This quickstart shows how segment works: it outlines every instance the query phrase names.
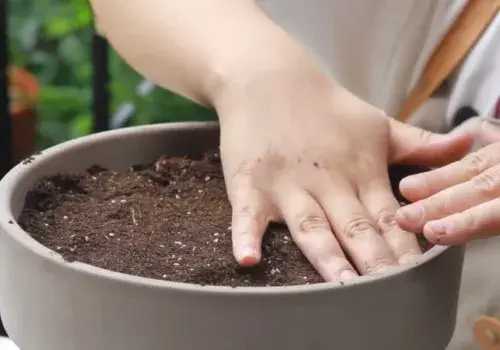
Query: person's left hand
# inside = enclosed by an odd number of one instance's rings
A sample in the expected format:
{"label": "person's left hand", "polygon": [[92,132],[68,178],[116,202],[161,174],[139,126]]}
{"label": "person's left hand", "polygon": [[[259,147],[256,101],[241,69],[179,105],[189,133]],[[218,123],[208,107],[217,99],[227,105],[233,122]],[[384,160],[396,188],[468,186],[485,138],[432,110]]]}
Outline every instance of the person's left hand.
{"label": "person's left hand", "polygon": [[462,159],[443,167],[424,173],[407,177],[400,182],[400,189],[403,195],[413,203],[403,207],[397,212],[396,219],[397,224],[403,229],[415,233],[423,233],[428,241],[435,244],[444,245],[452,245],[465,243],[476,238],[482,238],[500,234],[500,141],[500,128],[485,122],[481,126],[478,135],[485,147],[468,155]]}

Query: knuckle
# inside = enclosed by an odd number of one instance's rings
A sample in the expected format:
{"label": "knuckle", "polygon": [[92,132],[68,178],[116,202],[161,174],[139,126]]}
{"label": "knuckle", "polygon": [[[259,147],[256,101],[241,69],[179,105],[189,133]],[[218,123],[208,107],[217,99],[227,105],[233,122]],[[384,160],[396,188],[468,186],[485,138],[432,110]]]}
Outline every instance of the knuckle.
{"label": "knuckle", "polygon": [[238,232],[245,231],[249,230],[256,225],[260,226],[269,221],[267,214],[266,207],[261,205],[257,205],[260,203],[242,203],[232,207],[232,219],[231,224],[233,232]]}
{"label": "knuckle", "polygon": [[231,183],[234,188],[238,188],[242,187],[247,186],[252,183],[253,173],[253,165],[247,162],[245,162],[240,164],[231,177]]}
{"label": "knuckle", "polygon": [[471,153],[473,154],[468,155],[461,160],[460,161],[460,162],[462,166],[466,171],[469,177],[469,178],[473,178],[475,176],[482,173],[486,168],[487,167],[487,163],[485,159],[480,155],[476,153]]}
{"label": "knuckle", "polygon": [[351,220],[345,227],[343,231],[344,235],[350,238],[358,238],[378,231],[375,225],[368,219],[364,217],[358,217]]}
{"label": "knuckle", "polygon": [[414,261],[422,255],[422,251],[421,250],[413,249],[408,251],[407,251],[397,254],[396,257],[399,262],[407,262]]}
{"label": "knuckle", "polygon": [[379,257],[375,258],[371,261],[365,263],[364,265],[363,274],[372,274],[380,272],[394,265],[392,260],[390,258],[382,257]]}
{"label": "knuckle", "polygon": [[420,140],[426,142],[430,141],[433,135],[432,133],[424,129],[420,129],[419,131],[420,135],[419,136]]}
{"label": "knuckle", "polygon": [[314,266],[324,267],[328,269],[328,274],[340,277],[341,273],[344,271],[352,271],[353,268],[345,256],[342,255],[342,253],[332,253],[328,254],[319,254],[314,258],[315,262]]}
{"label": "knuckle", "polygon": [[238,209],[233,210],[232,220],[231,225],[232,229],[231,230],[233,234],[239,236],[249,234],[251,225],[256,219],[254,215],[253,210],[249,206],[245,206]]}
{"label": "knuckle", "polygon": [[[463,224],[466,224],[463,226],[470,228],[470,229],[474,229],[477,225],[476,221],[476,217],[470,213],[469,213],[465,212],[467,213],[461,213],[460,216],[460,222],[461,220]],[[457,220],[455,218],[455,222],[454,223],[459,220]]]}
{"label": "knuckle", "polygon": [[483,173],[474,177],[472,180],[472,184],[475,190],[487,196],[494,195],[499,191],[500,183],[500,172],[496,171],[492,172]]}
{"label": "knuckle", "polygon": [[453,211],[453,197],[449,195],[443,195],[437,195],[430,198],[425,199],[420,202],[420,205],[423,211],[424,215],[424,222],[428,218],[434,216],[438,216],[445,215]]}
{"label": "knuckle", "polygon": [[327,220],[323,217],[319,215],[304,215],[298,222],[298,231],[301,233],[307,233],[330,230],[330,226]]}
{"label": "knuckle", "polygon": [[387,210],[382,210],[376,217],[376,223],[379,228],[383,230],[388,230],[393,228],[396,227],[395,214],[394,212]]}
{"label": "knuckle", "polygon": [[252,217],[254,212],[254,211],[250,205],[242,205],[240,206],[236,206],[233,211],[233,216],[235,216],[241,218],[245,218]]}
{"label": "knuckle", "polygon": [[480,225],[479,224],[479,219],[477,216],[470,213],[462,213],[456,220],[456,222],[461,222],[462,225],[456,225],[458,226],[467,227],[467,229],[473,231],[477,230]]}

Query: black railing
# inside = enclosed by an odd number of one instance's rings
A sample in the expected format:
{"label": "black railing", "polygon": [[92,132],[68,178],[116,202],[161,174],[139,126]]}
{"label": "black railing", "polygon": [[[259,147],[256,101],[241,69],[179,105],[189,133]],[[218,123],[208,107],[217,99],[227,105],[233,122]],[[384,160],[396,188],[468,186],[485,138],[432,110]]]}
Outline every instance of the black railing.
{"label": "black railing", "polygon": [[110,78],[109,69],[109,47],[106,40],[94,32],[92,40],[92,62],[93,66],[92,89],[92,98],[93,132],[101,132],[109,129],[110,123],[110,103],[109,82]]}
{"label": "black railing", "polygon": [[8,5],[9,1],[1,0],[0,3],[0,178],[8,172],[12,165],[12,135],[11,128],[12,122],[9,113],[8,82],[9,41],[8,38]]}
{"label": "black railing", "polygon": [[[8,1],[2,0],[0,3],[0,179],[9,170],[12,164],[11,125],[11,121],[9,111],[8,84],[8,79],[7,72],[9,47],[8,42],[8,18],[7,14],[8,10]],[[0,335],[6,335],[5,331],[0,319]]]}

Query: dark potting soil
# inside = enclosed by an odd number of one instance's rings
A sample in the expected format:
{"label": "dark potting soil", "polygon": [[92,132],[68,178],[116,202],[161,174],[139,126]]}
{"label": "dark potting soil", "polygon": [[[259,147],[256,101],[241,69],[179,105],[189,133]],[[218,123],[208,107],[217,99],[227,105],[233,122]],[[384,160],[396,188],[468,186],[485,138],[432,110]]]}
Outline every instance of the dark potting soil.
{"label": "dark potting soil", "polygon": [[79,261],[110,270],[157,279],[208,285],[249,286],[275,286],[320,283],[322,279],[294,244],[285,226],[271,225],[266,233],[263,244],[263,260],[259,266],[251,268],[240,268],[232,255],[231,236],[231,208],[227,199],[220,161],[217,153],[211,151],[200,160],[163,157],[151,165],[133,167],[127,172],[118,173],[96,166],[80,173],[62,173],[43,179],[27,195],[24,209],[19,219],[20,226],[42,244],[59,253],[68,261]]}

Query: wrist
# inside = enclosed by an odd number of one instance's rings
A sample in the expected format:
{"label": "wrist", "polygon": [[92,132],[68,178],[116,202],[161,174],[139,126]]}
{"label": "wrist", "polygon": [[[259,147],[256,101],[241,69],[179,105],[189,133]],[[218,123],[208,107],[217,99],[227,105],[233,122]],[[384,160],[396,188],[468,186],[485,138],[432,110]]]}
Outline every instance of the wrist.
{"label": "wrist", "polygon": [[295,72],[317,69],[316,64],[306,50],[282,29],[265,17],[260,25],[255,25],[252,33],[234,43],[227,52],[218,52],[211,61],[209,77],[204,85],[208,102],[217,109],[226,103],[228,99],[232,99],[244,92],[248,92],[251,87],[263,84],[270,80],[274,80],[295,74]]}
{"label": "wrist", "polygon": [[[220,123],[224,124],[230,119],[250,118],[254,119],[259,117],[268,118],[270,111],[278,107],[284,109],[286,105],[301,104],[303,100],[312,101],[331,98],[340,86],[323,72],[305,50],[296,49],[279,51],[273,49],[275,56],[260,57],[250,62],[246,65],[236,65],[232,70],[226,71],[230,74],[221,75],[216,89],[213,89],[212,104],[217,111]],[[266,119],[266,123],[272,121]]]}
{"label": "wrist", "polygon": [[218,71],[217,78],[212,86],[211,104],[217,110],[220,122],[224,123],[227,118],[234,118],[240,115],[239,111],[268,100],[274,100],[276,104],[282,97],[291,96],[298,92],[307,90],[311,92],[320,90],[324,92],[331,91],[336,83],[323,73],[306,51],[298,46],[278,45],[272,45],[273,49],[267,49],[263,55],[256,54],[248,55],[244,59],[235,61],[235,65],[229,65]]}

